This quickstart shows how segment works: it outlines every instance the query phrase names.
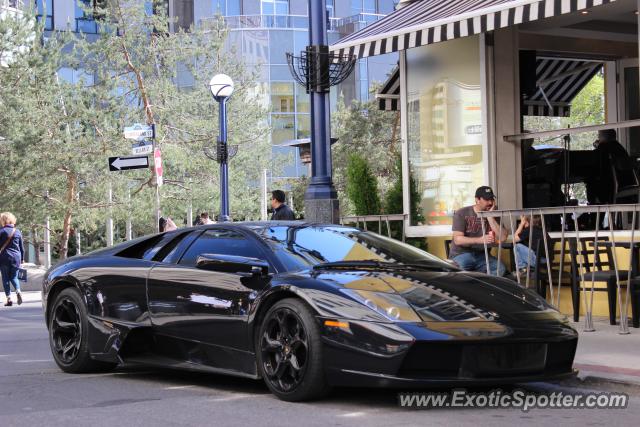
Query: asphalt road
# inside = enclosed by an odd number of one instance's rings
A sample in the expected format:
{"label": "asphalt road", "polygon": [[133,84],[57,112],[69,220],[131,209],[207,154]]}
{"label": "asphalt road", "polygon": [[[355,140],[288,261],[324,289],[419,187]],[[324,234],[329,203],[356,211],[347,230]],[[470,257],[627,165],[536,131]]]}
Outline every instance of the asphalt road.
{"label": "asphalt road", "polygon": [[[633,394],[627,409],[535,409],[525,412],[518,409],[484,408],[445,408],[414,410],[399,408],[397,401],[397,391],[382,390],[337,389],[324,401],[298,404],[279,401],[259,382],[222,376],[135,367],[120,368],[112,373],[78,375],[64,374],[57,368],[50,354],[40,303],[27,303],[10,308],[0,307],[0,426],[146,426],[233,426],[237,425],[284,426],[293,425],[306,427],[335,425],[346,426],[470,425],[512,426],[532,425],[627,426],[636,425],[640,415],[640,398]],[[527,388],[550,391],[581,391],[566,385],[537,384]]]}

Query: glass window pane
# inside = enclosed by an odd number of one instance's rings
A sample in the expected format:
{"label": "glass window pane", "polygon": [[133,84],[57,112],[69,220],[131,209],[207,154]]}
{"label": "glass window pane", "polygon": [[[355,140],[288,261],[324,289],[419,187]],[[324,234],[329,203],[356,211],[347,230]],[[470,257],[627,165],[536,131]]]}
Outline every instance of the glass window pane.
{"label": "glass window pane", "polygon": [[265,15],[273,15],[274,13],[274,5],[272,2],[266,1],[262,1],[262,14]]}
{"label": "glass window pane", "polygon": [[276,1],[275,8],[275,13],[278,15],[288,15],[289,11],[289,6],[288,1]]}
{"label": "glass window pane", "polygon": [[308,31],[294,31],[294,47],[293,51],[296,56],[300,55],[300,52],[306,49],[309,44],[309,35]]}
{"label": "glass window pane", "polygon": [[271,114],[272,121],[271,125],[272,129],[272,145],[278,145],[285,141],[294,139],[294,122],[295,116],[292,114],[285,115],[283,114]]}
{"label": "glass window pane", "polygon": [[381,14],[389,14],[393,12],[395,8],[395,5],[396,1],[392,0],[378,0],[378,13]]}
{"label": "glass window pane", "polygon": [[269,40],[268,31],[252,30],[245,30],[243,33],[243,39],[242,54],[246,62],[252,64],[269,63]]}
{"label": "glass window pane", "polygon": [[362,12],[362,0],[351,0],[351,14],[354,15],[358,14]]}
{"label": "glass window pane", "polygon": [[187,265],[195,265],[198,256],[205,253],[220,254],[260,258],[265,257],[262,253],[255,245],[240,234],[234,231],[228,230],[208,230],[191,245],[178,264]]}
{"label": "glass window pane", "polygon": [[364,0],[363,3],[363,12],[366,13],[376,13],[376,0]]}
{"label": "glass window pane", "polygon": [[213,12],[217,14],[225,15],[227,14],[226,5],[226,0],[213,0]]}
{"label": "glass window pane", "polygon": [[474,203],[474,191],[478,186],[487,184],[485,180],[485,166],[483,159],[484,131],[482,127],[482,96],[480,82],[480,51],[479,38],[475,36],[417,48],[407,51],[407,84],[408,102],[407,109],[409,157],[410,169],[420,193],[420,206],[427,225],[450,225],[454,210]]}
{"label": "glass window pane", "polygon": [[296,110],[298,113],[302,112],[306,113],[310,112],[310,96],[306,93],[306,89],[302,86],[298,84],[295,85],[296,93]]}
{"label": "glass window pane", "polygon": [[270,31],[270,60],[271,64],[287,64],[286,53],[293,51],[293,31]]}
{"label": "glass window pane", "polygon": [[290,70],[288,65],[271,65],[271,80],[291,80],[292,78]]}
{"label": "glass window pane", "polygon": [[297,139],[306,138],[310,138],[310,115],[306,114],[297,114],[297,124],[296,137]]}
{"label": "glass window pane", "polygon": [[242,14],[241,4],[241,0],[227,0],[227,11],[228,15],[233,16],[237,16]]}
{"label": "glass window pane", "polygon": [[294,109],[294,92],[293,83],[275,82],[271,84],[271,96],[272,110],[275,112],[280,112],[291,113]]}

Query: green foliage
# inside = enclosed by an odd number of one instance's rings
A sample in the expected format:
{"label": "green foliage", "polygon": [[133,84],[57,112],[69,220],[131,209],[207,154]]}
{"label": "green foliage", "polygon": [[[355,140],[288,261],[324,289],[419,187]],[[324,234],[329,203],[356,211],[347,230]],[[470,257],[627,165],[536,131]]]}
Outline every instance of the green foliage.
{"label": "green foliage", "polygon": [[[333,180],[339,195],[341,214],[346,215],[355,213],[354,207],[346,192],[346,173],[349,156],[354,153],[366,158],[372,173],[377,179],[379,191],[382,196],[390,187],[393,180],[395,154],[399,153],[400,140],[399,135],[399,113],[379,110],[377,102],[373,96],[368,102],[353,101],[350,106],[346,106],[342,97],[338,101],[337,111],[332,114],[332,136],[338,138],[338,142],[332,146]],[[380,213],[378,211],[372,212],[366,214]]]}
{"label": "green foliage", "polygon": [[[392,214],[399,214],[403,213],[403,194],[402,171],[402,160],[400,156],[396,156],[395,160],[394,179],[395,179],[393,185],[386,194],[385,201],[385,213]],[[412,174],[409,175],[410,187],[410,213],[413,223],[417,223],[424,220],[420,207],[420,196],[416,181]]]}
{"label": "green foliage", "polygon": [[376,215],[380,213],[380,200],[378,192],[377,179],[373,176],[372,171],[367,162],[361,155],[354,153],[348,159],[347,167],[346,192],[354,207],[356,215]]}
{"label": "green foliage", "polygon": [[[157,30],[169,27],[170,19],[161,13],[148,17],[143,2],[113,1],[104,3],[99,36],[60,32],[49,34],[45,41],[43,28],[31,17],[31,27],[20,33],[23,39],[12,38],[12,44],[29,47],[28,55],[20,55],[7,67],[0,67],[0,146],[0,207],[15,212],[22,228],[42,233],[44,218],[50,215],[52,234],[62,257],[66,256],[70,236],[74,229],[81,230],[83,249],[104,243],[106,218],[111,214],[117,224],[115,241],[124,240],[124,224],[127,218],[132,218],[134,236],[155,232],[155,181],[150,170],[108,172],[106,157],[131,154],[131,141],[122,138],[123,127],[136,123],[155,123],[158,147],[162,150],[165,185],[160,188],[162,215],[173,217],[178,226],[185,222],[188,204],[193,204],[193,212],[208,211],[213,216],[219,209],[219,165],[204,155],[203,148],[214,146],[218,135],[218,108],[206,85],[213,74],[226,73],[235,80],[235,92],[228,102],[228,144],[238,146],[238,155],[231,160],[229,169],[231,214],[234,219],[254,219],[260,216],[260,192],[257,187],[263,168],[273,168],[263,98],[253,71],[246,68],[239,56],[222,54],[227,31],[221,19],[186,31],[166,32]],[[3,37],[15,23],[5,19],[0,22],[0,44]],[[69,81],[55,73],[62,68],[76,77]],[[109,185],[113,190],[113,203],[107,201]]]}

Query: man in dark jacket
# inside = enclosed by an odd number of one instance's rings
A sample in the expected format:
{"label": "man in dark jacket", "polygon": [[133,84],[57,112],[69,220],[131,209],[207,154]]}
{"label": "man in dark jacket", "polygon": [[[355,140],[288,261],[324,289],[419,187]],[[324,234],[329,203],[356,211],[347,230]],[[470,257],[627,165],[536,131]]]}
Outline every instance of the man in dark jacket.
{"label": "man in dark jacket", "polygon": [[293,212],[285,203],[285,193],[281,190],[272,190],[272,196],[271,205],[273,209],[272,220],[295,220],[295,216]]}

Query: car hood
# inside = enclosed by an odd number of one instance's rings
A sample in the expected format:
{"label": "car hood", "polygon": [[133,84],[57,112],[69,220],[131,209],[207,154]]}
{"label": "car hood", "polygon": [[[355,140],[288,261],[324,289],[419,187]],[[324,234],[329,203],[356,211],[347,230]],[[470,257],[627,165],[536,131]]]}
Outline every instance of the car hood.
{"label": "car hood", "polygon": [[564,316],[549,306],[546,301],[531,291],[527,291],[511,280],[470,272],[442,272],[415,270],[368,270],[325,270],[305,272],[301,275],[318,280],[342,293],[353,291],[392,293],[402,296],[420,315],[426,321],[497,321],[515,327],[530,327],[532,322],[555,322],[564,320]]}

